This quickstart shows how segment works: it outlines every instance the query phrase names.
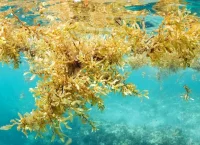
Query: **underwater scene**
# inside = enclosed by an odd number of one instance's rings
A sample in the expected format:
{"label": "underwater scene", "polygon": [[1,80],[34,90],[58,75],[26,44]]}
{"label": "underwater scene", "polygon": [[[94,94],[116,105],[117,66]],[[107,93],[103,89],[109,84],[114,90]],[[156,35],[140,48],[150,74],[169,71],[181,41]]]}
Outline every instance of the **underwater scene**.
{"label": "underwater scene", "polygon": [[200,145],[200,13],[200,0],[89,0],[30,0],[26,1],[14,0],[0,0],[0,7],[0,138],[0,145]]}

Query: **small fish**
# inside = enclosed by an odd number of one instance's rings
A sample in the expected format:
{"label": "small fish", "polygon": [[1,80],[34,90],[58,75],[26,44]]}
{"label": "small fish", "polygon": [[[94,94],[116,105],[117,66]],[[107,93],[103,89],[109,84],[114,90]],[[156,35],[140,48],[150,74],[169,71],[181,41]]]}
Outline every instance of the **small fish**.
{"label": "small fish", "polygon": [[30,77],[30,81],[35,80],[33,79],[37,76],[35,74]]}
{"label": "small fish", "polygon": [[31,72],[25,72],[23,75],[25,76]]}
{"label": "small fish", "polygon": [[36,76],[34,73],[31,77],[25,77],[25,81],[28,82],[30,82],[34,80]]}

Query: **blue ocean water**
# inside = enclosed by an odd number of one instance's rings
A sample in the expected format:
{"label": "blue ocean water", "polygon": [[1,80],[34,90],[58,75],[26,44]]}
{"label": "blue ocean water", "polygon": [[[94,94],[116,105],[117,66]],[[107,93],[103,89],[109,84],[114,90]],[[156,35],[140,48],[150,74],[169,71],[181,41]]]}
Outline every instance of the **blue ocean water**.
{"label": "blue ocean water", "polygon": [[[182,70],[177,73],[171,74],[169,75],[167,71],[160,71],[159,69],[150,67],[145,67],[132,71],[130,76],[127,80],[127,82],[132,82],[136,84],[140,90],[149,90],[149,94],[150,99],[140,99],[135,97],[129,96],[125,98],[118,94],[112,93],[105,97],[105,109],[103,112],[99,112],[96,108],[93,108],[90,113],[92,119],[98,123],[99,129],[97,132],[92,132],[90,127],[82,124],[78,119],[75,119],[71,125],[72,130],[66,130],[65,133],[72,138],[72,145],[200,145],[200,128],[199,124],[200,116],[200,91],[199,87],[200,81],[200,73],[192,69]],[[36,80],[28,82],[22,74],[28,70],[28,64],[22,60],[22,63],[19,69],[14,70],[12,66],[4,65],[0,68],[0,126],[8,124],[10,120],[17,117],[18,112],[22,113],[29,112],[34,108],[34,99],[28,89],[36,86]],[[27,139],[21,132],[19,132],[14,128],[8,131],[0,131],[0,145],[66,145],[58,139],[53,143],[51,143],[51,133],[47,133],[43,139],[35,139],[35,135],[31,134]],[[162,18],[149,15],[146,19],[149,29],[157,27],[162,20]],[[200,0],[187,0],[188,2],[187,8],[200,15]],[[181,98],[181,96],[184,92],[184,85],[189,86],[192,91],[191,96],[193,100],[186,101]],[[152,3],[140,7],[139,9],[152,9],[151,7]],[[136,7],[132,6],[132,10],[137,10]],[[29,22],[31,23],[31,18]]]}

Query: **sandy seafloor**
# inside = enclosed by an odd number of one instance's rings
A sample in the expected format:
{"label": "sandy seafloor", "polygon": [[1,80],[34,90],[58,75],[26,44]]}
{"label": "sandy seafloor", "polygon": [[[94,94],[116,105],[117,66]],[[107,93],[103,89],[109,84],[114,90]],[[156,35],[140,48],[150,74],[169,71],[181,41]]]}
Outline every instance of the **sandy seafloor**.
{"label": "sandy seafloor", "polygon": [[[138,70],[132,71],[131,75],[127,80],[127,82],[133,82],[142,90],[149,90],[150,96],[149,94],[150,99],[141,99],[134,97],[122,97],[121,94],[116,94],[112,93],[105,97],[105,112],[100,112],[94,107],[90,113],[92,119],[98,123],[99,130],[96,132],[91,132],[91,128],[89,126],[81,124],[79,120],[75,119],[71,125],[72,130],[65,130],[66,134],[72,138],[72,145],[200,145],[200,80],[200,72],[190,69],[180,71],[175,74],[166,75],[166,72],[160,72],[157,68],[145,67]],[[4,65],[3,67],[0,67],[0,126],[8,124],[10,120],[17,117],[18,112],[22,113],[29,112],[34,108],[34,100],[31,94],[28,90],[36,85],[36,80],[28,83],[24,78],[23,73],[28,70],[28,65],[23,61],[19,70],[13,70],[11,66]],[[0,131],[0,145],[63,145],[58,138],[54,143],[50,143],[51,137],[51,133],[46,134],[43,139],[34,139],[34,134],[32,134],[27,138],[20,132],[16,131],[16,127],[8,131]],[[151,14],[145,19],[148,24],[149,31],[156,28],[162,20],[162,18]],[[200,15],[200,0],[188,0],[188,7],[193,12],[197,12],[197,15]],[[189,86],[192,91],[191,97],[195,100],[185,101],[180,97],[184,92],[184,85]]]}

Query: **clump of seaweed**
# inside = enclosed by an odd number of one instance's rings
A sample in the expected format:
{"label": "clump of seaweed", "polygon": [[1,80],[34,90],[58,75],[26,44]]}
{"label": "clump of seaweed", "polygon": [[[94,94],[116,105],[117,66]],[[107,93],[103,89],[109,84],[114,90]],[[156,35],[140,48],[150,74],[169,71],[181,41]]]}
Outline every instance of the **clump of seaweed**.
{"label": "clump of seaweed", "polygon": [[[23,39],[23,34],[21,34],[20,35],[19,30],[13,28],[12,23],[9,22],[3,19],[0,19],[0,29],[1,27],[0,34],[0,61],[9,64],[7,63],[12,63],[14,64],[14,68],[18,68],[19,67],[20,59],[20,53],[21,43],[19,42],[22,42],[24,38]],[[17,35],[19,36],[16,36]]]}
{"label": "clump of seaweed", "polygon": [[[143,11],[134,12],[126,10],[123,6],[127,4],[123,1],[117,1],[109,2],[105,0],[100,2],[96,0],[92,1],[75,2],[71,0],[67,1],[61,0],[50,0],[45,2],[37,1],[15,3],[17,1],[2,1],[1,5],[14,5],[16,6],[0,14],[0,24],[1,28],[0,35],[0,61],[14,64],[16,69],[20,63],[20,53],[23,54],[30,66],[30,73],[40,78],[35,88],[29,88],[35,99],[36,109],[29,113],[23,115],[19,114],[19,119],[11,120],[11,124],[0,128],[2,130],[7,130],[15,126],[26,135],[31,131],[37,132],[37,136],[42,137],[42,134],[48,130],[47,125],[53,131],[52,142],[57,134],[63,142],[66,136],[62,130],[62,125],[71,130],[71,128],[68,124],[77,115],[83,123],[87,123],[91,126],[93,131],[97,129],[94,122],[90,118],[88,114],[92,106],[97,106],[100,110],[104,110],[104,106],[103,97],[112,92],[120,92],[125,96],[131,95],[135,96],[148,98],[146,91],[142,92],[138,90],[134,84],[126,83],[127,73],[123,71],[125,66],[130,65],[130,63],[134,70],[147,64],[164,68],[184,68],[189,67],[193,59],[199,57],[199,40],[200,35],[199,18],[190,14],[186,9],[178,9],[168,12],[164,16],[164,21],[155,34],[150,35],[146,33],[144,19],[137,18],[142,15],[145,16],[147,13]],[[33,27],[21,20],[16,13],[19,9],[23,9],[25,14],[24,17],[31,15],[36,16]],[[130,58],[128,62],[126,58]]]}
{"label": "clump of seaweed", "polygon": [[[125,43],[127,27],[125,21],[120,30],[118,27],[113,27],[108,34],[108,32],[94,33],[87,22],[81,20],[77,21],[72,21],[61,23],[47,27],[37,26],[28,26],[21,21],[15,14],[13,14],[14,16],[12,21],[16,21],[20,23],[22,27],[13,28],[13,35],[15,39],[11,41],[15,43],[20,42],[13,50],[21,50],[30,65],[30,73],[41,78],[36,88],[30,88],[30,90],[34,95],[37,108],[31,112],[23,115],[19,114],[19,118],[11,121],[12,124],[1,128],[3,130],[7,130],[16,125],[18,130],[22,131],[26,135],[32,131],[37,132],[37,136],[41,137],[43,132],[47,132],[47,125],[49,125],[53,133],[52,142],[57,134],[63,142],[66,136],[62,131],[61,125],[64,125],[67,129],[71,129],[67,124],[76,116],[80,117],[83,123],[87,123],[91,125],[93,131],[96,131],[96,126],[89,118],[88,112],[91,108],[87,105],[96,106],[101,110],[105,109],[102,97],[107,95],[110,91],[121,92],[124,96],[131,95],[142,97],[144,95],[137,90],[135,85],[125,83],[126,75],[119,72],[125,65],[124,56],[128,56],[131,50]],[[73,5],[73,13],[78,12],[74,4],[69,3],[69,5]],[[81,11],[85,11],[83,13],[87,14],[87,8],[81,6]],[[5,36],[5,41],[9,44],[11,38]],[[19,51],[15,51],[15,54],[19,56]],[[2,47],[2,50],[6,50],[8,47]],[[7,26],[2,25],[3,31]],[[116,23],[114,19],[113,17],[113,23]],[[10,56],[9,52],[6,56]],[[2,60],[6,61],[4,57]]]}
{"label": "clump of seaweed", "polygon": [[199,52],[200,44],[199,46],[200,34],[199,36],[200,31],[199,27],[200,25],[199,20],[195,15],[191,15],[189,14],[191,13],[184,9],[177,9],[179,10],[172,11],[165,14],[164,19],[157,32],[156,36],[152,38],[149,46],[148,47],[148,52],[147,56],[151,57],[152,64],[157,66],[174,70],[176,68],[183,68],[190,67],[191,62],[194,58],[199,56]]}

